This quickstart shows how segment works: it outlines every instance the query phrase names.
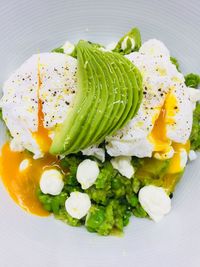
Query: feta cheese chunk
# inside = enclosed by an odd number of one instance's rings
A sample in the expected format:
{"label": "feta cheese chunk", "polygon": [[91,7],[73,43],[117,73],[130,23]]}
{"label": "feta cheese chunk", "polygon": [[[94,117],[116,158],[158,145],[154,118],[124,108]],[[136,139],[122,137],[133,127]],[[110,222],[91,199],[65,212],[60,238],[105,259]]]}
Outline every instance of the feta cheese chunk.
{"label": "feta cheese chunk", "polygon": [[105,160],[105,149],[101,148],[100,149],[97,145],[93,145],[83,150],[82,151],[83,155],[92,156],[96,157],[98,159],[102,162],[106,161]]}
{"label": "feta cheese chunk", "polygon": [[63,176],[60,171],[59,171],[55,169],[49,169],[45,171],[44,171],[41,177],[40,182],[40,187],[41,191],[45,194],[55,195],[59,195],[64,187]]}
{"label": "feta cheese chunk", "polygon": [[88,212],[91,206],[91,202],[89,197],[88,194],[79,192],[73,192],[69,195],[71,196],[66,200],[65,205],[66,210],[69,214],[70,216],[74,218],[79,219],[83,218]]}
{"label": "feta cheese chunk", "polygon": [[163,188],[152,185],[148,185],[140,189],[139,194],[139,201],[142,207],[155,222],[159,222],[171,209],[171,200]]}
{"label": "feta cheese chunk", "polygon": [[111,158],[111,163],[114,169],[118,170],[120,173],[121,174],[126,177],[130,179],[132,177],[133,177],[134,172],[134,168],[131,163],[131,157],[129,156],[120,156],[116,157],[112,159]]}
{"label": "feta cheese chunk", "polygon": [[82,161],[79,165],[77,169],[76,177],[78,181],[81,185],[82,189],[87,189],[94,184],[99,174],[99,169],[98,165],[96,161],[93,161],[89,159],[85,159],[87,160]]}
{"label": "feta cheese chunk", "polygon": [[197,154],[194,150],[190,150],[188,156],[190,161],[196,160],[197,158]]}

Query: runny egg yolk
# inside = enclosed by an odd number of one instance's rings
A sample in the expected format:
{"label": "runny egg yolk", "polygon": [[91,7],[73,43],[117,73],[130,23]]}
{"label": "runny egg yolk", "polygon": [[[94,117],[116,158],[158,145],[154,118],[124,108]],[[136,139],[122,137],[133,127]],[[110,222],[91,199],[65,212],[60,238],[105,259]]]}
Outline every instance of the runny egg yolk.
{"label": "runny egg yolk", "polygon": [[[47,216],[50,214],[44,210],[42,206],[37,197],[37,191],[39,186],[39,182],[41,175],[46,168],[52,167],[59,168],[57,158],[48,154],[47,154],[42,158],[34,160],[32,156],[29,152],[25,151],[21,152],[14,152],[10,150],[9,142],[3,146],[1,153],[0,162],[0,175],[5,186],[10,195],[15,202],[24,209],[29,212],[35,214],[39,216]],[[24,159],[28,159],[29,163],[28,167],[22,171],[20,168],[20,164]]]}
{"label": "runny egg yolk", "polygon": [[154,126],[149,136],[150,143],[151,142],[154,146],[154,152],[158,152],[162,154],[164,154],[168,152],[172,149],[174,150],[174,155],[170,160],[169,174],[170,173],[176,173],[180,172],[184,169],[183,168],[181,164],[181,154],[183,150],[189,151],[190,144],[189,141],[185,144],[180,144],[172,142],[167,136],[167,131],[166,129],[167,125],[175,125],[174,117],[178,111],[177,101],[172,90],[172,92],[168,94],[165,100],[165,102],[162,108],[161,109],[158,117],[155,121]]}
{"label": "runny egg yolk", "polygon": [[36,132],[32,133],[33,137],[36,141],[40,148],[42,152],[46,153],[48,152],[52,142],[51,138],[49,136],[49,131],[48,129],[44,127],[44,119],[43,106],[42,101],[40,97],[40,91],[42,84],[42,79],[40,70],[41,66],[39,59],[38,57],[38,88],[37,92],[38,102],[38,128]]}
{"label": "runny egg yolk", "polygon": [[171,141],[167,138],[166,133],[166,122],[165,124],[166,110],[164,105],[161,109],[160,113],[154,124],[154,126],[149,136],[150,143],[151,142],[154,146],[154,151],[157,152],[162,152],[167,151],[168,147],[171,145]]}
{"label": "runny egg yolk", "polygon": [[44,127],[44,114],[42,110],[42,100],[40,99],[38,99],[38,128],[36,132],[32,133],[33,137],[36,141],[40,148],[42,152],[46,153],[48,152],[52,142],[51,138],[49,136],[49,131],[48,129]]}
{"label": "runny egg yolk", "polygon": [[157,152],[165,152],[171,150],[169,149],[170,147],[172,142],[168,139],[167,134],[166,128],[167,124],[173,124],[174,122],[174,117],[177,111],[178,111],[177,102],[175,96],[171,93],[167,95],[167,96],[164,104],[160,111],[158,118],[155,120],[153,128],[149,136],[150,143],[151,142],[154,146],[154,151]]}
{"label": "runny egg yolk", "polygon": [[183,154],[181,153],[186,152],[188,154],[190,150],[190,142],[189,140],[185,143],[187,144],[173,143],[172,145],[175,152],[174,155],[170,161],[169,170],[168,168],[168,173],[175,174],[173,173],[177,173],[182,172],[185,166],[181,166],[183,165],[181,163]]}

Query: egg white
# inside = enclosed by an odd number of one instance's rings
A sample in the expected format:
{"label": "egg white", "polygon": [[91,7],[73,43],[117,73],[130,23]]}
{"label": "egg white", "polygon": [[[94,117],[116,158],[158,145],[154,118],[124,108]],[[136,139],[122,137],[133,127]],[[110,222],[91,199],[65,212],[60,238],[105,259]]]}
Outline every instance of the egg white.
{"label": "egg white", "polygon": [[39,83],[38,74],[40,75],[41,85],[39,90],[40,98],[42,102],[44,118],[44,127],[49,129],[51,137],[53,137],[53,133],[56,125],[64,121],[67,115],[67,111],[69,106],[72,102],[77,89],[76,77],[77,65],[77,60],[64,54],[54,53],[44,53],[34,55],[22,64],[9,78],[5,83],[3,87],[3,96],[1,100],[0,105],[2,108],[3,118],[13,138],[10,145],[12,150],[19,151],[26,149],[34,153],[35,158],[42,157],[43,153],[32,134],[38,130],[38,89]]}
{"label": "egg white", "polygon": [[[135,117],[124,127],[113,135],[106,138],[107,143],[106,148],[108,153],[112,156],[118,156],[122,155],[127,156],[136,156],[141,158],[146,157],[151,157],[155,151],[156,143],[151,140],[150,136],[155,123],[165,102],[168,101],[167,104],[168,110],[166,110],[166,137],[170,140],[164,151],[156,154],[157,158],[162,159],[173,157],[173,147],[171,146],[171,142],[186,143],[191,133],[193,110],[195,106],[195,101],[199,100],[199,95],[195,94],[194,98],[194,91],[188,90],[184,83],[184,76],[176,69],[175,65],[170,62],[170,53],[164,44],[157,40],[153,39],[144,43],[138,52],[133,52],[126,57],[137,66],[141,73],[143,78],[143,98],[139,109]],[[175,105],[169,101],[174,98]]]}

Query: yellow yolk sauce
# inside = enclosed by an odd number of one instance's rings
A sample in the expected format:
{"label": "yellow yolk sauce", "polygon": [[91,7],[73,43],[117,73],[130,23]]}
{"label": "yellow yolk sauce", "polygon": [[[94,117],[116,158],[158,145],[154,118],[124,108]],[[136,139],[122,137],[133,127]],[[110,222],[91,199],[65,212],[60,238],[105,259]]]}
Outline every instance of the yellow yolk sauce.
{"label": "yellow yolk sauce", "polygon": [[189,140],[184,144],[176,143],[172,143],[173,148],[175,152],[173,157],[170,160],[169,166],[167,172],[168,173],[164,175],[163,180],[163,187],[167,189],[169,192],[173,192],[176,185],[180,179],[183,173],[183,170],[181,166],[181,153],[182,149],[185,149],[188,155],[190,148],[190,142]]}
{"label": "yellow yolk sauce", "polygon": [[173,157],[171,158],[169,167],[168,172],[169,173],[177,173],[184,170],[182,169],[181,164],[181,152],[183,149],[186,150],[187,154],[189,153],[190,147],[190,142],[189,140],[185,143],[187,144],[173,143],[172,145],[175,152]]}
{"label": "yellow yolk sauce", "polygon": [[38,99],[38,130],[36,132],[32,133],[33,138],[35,139],[40,148],[42,152],[47,153],[49,151],[52,141],[50,137],[49,136],[49,131],[48,129],[44,127],[44,115],[42,109],[42,103],[41,99]]}
{"label": "yellow yolk sauce", "polygon": [[160,111],[158,118],[156,119],[152,130],[149,136],[150,143],[151,142],[154,146],[154,151],[157,152],[166,152],[170,150],[170,147],[172,142],[168,139],[167,135],[167,131],[166,129],[167,125],[175,124],[174,123],[174,115],[175,117],[177,110],[178,112],[177,102],[175,96],[171,93],[167,95],[167,96],[164,104]]}
{"label": "yellow yolk sauce", "polygon": [[172,125],[174,124],[174,118],[176,114],[178,111],[177,99],[176,98],[173,93],[169,93],[166,98],[164,106],[165,112],[165,124]]}
{"label": "yellow yolk sauce", "polygon": [[37,92],[38,102],[38,127],[37,131],[32,134],[34,139],[35,139],[40,148],[43,153],[47,153],[49,151],[52,141],[50,137],[49,136],[49,131],[48,129],[44,127],[44,122],[43,103],[40,97],[40,89],[42,85],[42,79],[40,71],[40,63],[38,58],[38,88]]}
{"label": "yellow yolk sauce", "polygon": [[174,117],[178,109],[177,102],[176,98],[173,93],[167,94],[167,96],[164,104],[157,119],[155,121],[154,126],[149,136],[149,140],[154,146],[154,152],[164,153],[169,152],[173,147],[174,153],[173,157],[170,160],[169,167],[166,174],[163,178],[163,186],[169,190],[173,190],[175,185],[180,178],[183,171],[181,164],[181,154],[184,149],[188,154],[190,149],[190,144],[189,139],[186,144],[175,143],[167,138],[167,128],[166,130],[167,125],[174,125]]}
{"label": "yellow yolk sauce", "polygon": [[163,181],[161,186],[166,189],[167,192],[170,193],[174,191],[176,185],[179,181],[180,180],[183,173],[183,172],[178,171],[180,172],[176,173],[168,173],[164,175],[162,179]]}
{"label": "yellow yolk sauce", "polygon": [[160,112],[159,116],[156,121],[155,120],[154,126],[149,136],[150,143],[151,142],[154,146],[154,151],[157,152],[162,152],[166,151],[169,146],[171,145],[171,141],[166,137],[166,127],[165,120],[166,112],[164,107],[163,107]]}
{"label": "yellow yolk sauce", "polygon": [[[9,143],[6,143],[2,149],[0,160],[0,174],[3,182],[7,190],[14,201],[25,210],[36,215],[41,216],[47,216],[50,214],[44,210],[42,206],[37,197],[37,192],[41,175],[44,169],[51,167],[59,168],[58,162],[57,158],[51,155],[47,154],[42,158],[34,160],[31,154],[27,151],[21,152],[14,152],[10,150]],[[29,160],[29,164],[27,168],[23,170],[19,169],[20,163],[25,159]]]}

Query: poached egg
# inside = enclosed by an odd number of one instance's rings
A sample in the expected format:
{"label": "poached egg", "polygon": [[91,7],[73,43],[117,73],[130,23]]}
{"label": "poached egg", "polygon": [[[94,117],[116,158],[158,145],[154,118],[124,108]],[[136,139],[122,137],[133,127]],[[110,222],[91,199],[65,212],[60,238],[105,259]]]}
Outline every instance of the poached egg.
{"label": "poached egg", "polygon": [[[131,53],[127,57],[141,72],[143,79],[143,99],[136,115],[126,126],[111,136],[107,137],[107,143],[106,148],[108,153],[112,156],[136,156],[142,158],[155,156],[156,158],[163,159],[171,158],[178,153],[181,159],[177,163],[180,172],[183,168],[181,161],[182,156],[188,150],[188,146],[187,142],[191,132],[193,117],[193,110],[195,107],[195,101],[200,100],[198,93],[193,97],[194,92],[191,88],[187,88],[184,82],[184,77],[170,61],[170,53],[164,44],[157,40],[153,39],[144,43],[138,52]],[[176,152],[177,143],[182,145],[182,150],[179,148]]]}
{"label": "poached egg", "polygon": [[22,151],[26,149],[30,151],[34,154],[34,158],[42,157],[49,149],[54,134],[54,130],[57,124],[61,123],[65,120],[69,106],[72,102],[77,89],[76,77],[77,65],[77,60],[65,54],[53,53],[43,53],[34,55],[30,58],[17,69],[4,84],[3,89],[3,97],[1,100],[0,105],[2,108],[3,118],[13,138],[10,145],[13,151]]}

